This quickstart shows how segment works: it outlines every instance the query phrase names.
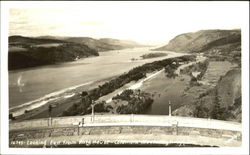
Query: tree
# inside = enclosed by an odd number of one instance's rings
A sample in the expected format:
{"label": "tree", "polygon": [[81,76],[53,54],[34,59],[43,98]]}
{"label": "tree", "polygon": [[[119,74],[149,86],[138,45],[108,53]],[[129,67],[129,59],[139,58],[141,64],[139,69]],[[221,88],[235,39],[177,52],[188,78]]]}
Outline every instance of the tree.
{"label": "tree", "polygon": [[194,112],[194,116],[200,118],[204,118],[208,117],[208,111],[209,111],[207,107],[204,106],[204,102],[202,99],[200,102],[199,100],[196,104],[196,106]]}
{"label": "tree", "polygon": [[51,117],[52,107],[51,103],[48,108],[49,117]]}
{"label": "tree", "polygon": [[175,74],[175,67],[172,66],[174,65],[170,66],[172,65],[169,65],[165,67],[165,73],[168,73],[165,75],[169,78],[174,78],[179,75]]}
{"label": "tree", "polygon": [[11,112],[9,115],[9,119],[11,120],[15,120],[15,118]]}
{"label": "tree", "polygon": [[81,96],[82,97],[84,97],[88,95],[89,94],[85,91],[82,91]]}
{"label": "tree", "polygon": [[214,105],[211,115],[213,119],[226,120],[230,115],[230,113],[226,107],[222,107],[221,104],[221,99],[218,93],[218,89],[216,87],[215,92]]}

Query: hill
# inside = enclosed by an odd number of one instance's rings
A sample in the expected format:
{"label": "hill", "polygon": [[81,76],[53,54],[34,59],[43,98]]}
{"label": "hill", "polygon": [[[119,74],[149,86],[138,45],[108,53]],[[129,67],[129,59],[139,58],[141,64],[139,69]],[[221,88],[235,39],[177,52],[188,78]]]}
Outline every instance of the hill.
{"label": "hill", "polygon": [[168,44],[162,47],[155,49],[156,50],[163,50],[179,52],[196,53],[203,53],[208,57],[212,59],[216,59],[233,61],[239,63],[241,55],[241,30],[236,29],[238,30],[202,30],[197,32],[187,33],[181,34],[170,40]]}
{"label": "hill", "polygon": [[133,41],[126,40],[122,40],[107,38],[96,39],[88,37],[64,37],[46,36],[42,36],[38,38],[51,39],[58,39],[64,41],[78,43],[82,43],[93,49],[97,50],[98,52],[102,52],[112,50],[119,50],[127,48],[129,48],[142,47],[146,45],[143,45],[139,44]]}
{"label": "hill", "polygon": [[99,52],[101,52],[111,50],[115,50],[124,49],[121,46],[117,45],[115,45],[108,43],[100,41],[100,40],[87,37],[71,37],[64,39],[67,41],[78,43],[83,43],[90,47],[91,48],[92,48],[98,51]]}
{"label": "hill", "polygon": [[[209,62],[220,61],[229,61],[238,64],[238,67],[230,70],[224,75],[216,82],[216,86],[212,89],[208,88],[206,92],[201,94],[196,98],[194,102],[184,105],[176,109],[173,113],[174,115],[189,116],[197,117],[218,119],[225,120],[241,121],[241,57],[241,30],[203,30],[196,32],[187,33],[181,34],[170,40],[168,44],[155,50],[163,50],[179,52],[194,53],[201,53],[208,58],[209,58]],[[192,89],[190,89],[190,92],[195,90],[196,87],[198,93],[202,88],[206,88],[206,85],[197,86]],[[214,72],[217,70],[213,67],[210,72]]]}
{"label": "hill", "polygon": [[25,68],[38,66],[58,63],[62,62],[73,61],[80,58],[91,56],[97,56],[99,55],[97,51],[90,48],[84,44],[69,42],[61,40],[53,39],[33,38],[29,37],[15,36],[10,36],[9,39],[9,48],[8,63],[9,70]]}

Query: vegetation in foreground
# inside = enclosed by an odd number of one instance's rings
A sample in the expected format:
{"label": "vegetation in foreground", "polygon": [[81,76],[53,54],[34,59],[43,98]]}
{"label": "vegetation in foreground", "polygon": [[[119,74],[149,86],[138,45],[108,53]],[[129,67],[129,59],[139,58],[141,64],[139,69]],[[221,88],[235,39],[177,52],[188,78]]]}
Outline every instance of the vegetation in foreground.
{"label": "vegetation in foreground", "polygon": [[184,91],[187,92],[193,87],[195,88],[190,91],[204,87],[207,89],[202,92],[196,92],[198,93],[196,98],[193,102],[183,106],[179,108],[174,111],[174,115],[189,116],[201,118],[207,118],[223,120],[228,120],[241,122],[241,79],[240,69],[236,68],[228,71],[225,76],[221,76],[215,87],[210,88],[199,83],[199,80],[191,78],[190,84]]}
{"label": "vegetation in foreground", "polygon": [[[240,122],[241,120],[241,91],[240,82],[241,84],[240,75],[240,71],[237,69],[233,70],[231,70],[225,75],[221,77],[216,86],[216,87],[211,90],[210,90],[205,94],[199,96],[199,99],[197,103],[196,103],[200,109],[196,109],[196,111],[195,115],[201,117],[209,117],[214,119],[225,120],[235,120]],[[210,103],[210,104],[205,105],[201,102]]]}
{"label": "vegetation in foreground", "polygon": [[112,100],[115,100],[119,102],[120,100],[125,101],[126,104],[123,104],[116,109],[116,112],[120,114],[140,114],[142,113],[149,108],[152,103],[153,103],[152,94],[143,92],[144,91],[138,90],[128,90],[130,89],[123,91],[121,94],[114,97],[113,98]]}

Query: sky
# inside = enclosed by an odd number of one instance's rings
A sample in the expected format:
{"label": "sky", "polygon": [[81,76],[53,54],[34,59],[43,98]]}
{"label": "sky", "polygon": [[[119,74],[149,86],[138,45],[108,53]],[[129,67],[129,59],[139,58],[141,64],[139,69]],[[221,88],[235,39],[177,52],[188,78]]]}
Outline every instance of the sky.
{"label": "sky", "polygon": [[161,1],[151,2],[102,2],[82,2],[66,4],[60,3],[46,4],[46,2],[40,5],[24,6],[9,9],[9,35],[38,36],[50,35],[53,36],[77,36],[99,38],[111,38],[131,40],[147,44],[162,44],[167,42],[178,34],[198,31],[204,29],[236,29],[241,28],[245,21],[246,10],[248,3],[238,2],[165,2]]}

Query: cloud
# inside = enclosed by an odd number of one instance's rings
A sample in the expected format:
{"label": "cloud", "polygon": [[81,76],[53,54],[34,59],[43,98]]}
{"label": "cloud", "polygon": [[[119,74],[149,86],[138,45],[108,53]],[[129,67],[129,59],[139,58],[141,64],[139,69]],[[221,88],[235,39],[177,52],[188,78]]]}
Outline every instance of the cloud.
{"label": "cloud", "polygon": [[211,2],[195,3],[181,3],[159,2],[135,2],[137,3],[123,2],[98,3],[92,2],[86,3],[82,2],[80,6],[73,3],[69,6],[61,5],[57,5],[53,8],[17,8],[10,9],[9,30],[9,35],[14,35],[16,34],[30,36],[48,35],[73,36],[82,36],[99,38],[106,37],[111,37],[121,39],[129,39],[141,42],[150,42],[167,41],[173,37],[181,33],[188,32],[197,31],[201,29],[228,29],[239,28],[243,25],[245,20],[243,17],[245,8],[243,3],[215,3]]}

